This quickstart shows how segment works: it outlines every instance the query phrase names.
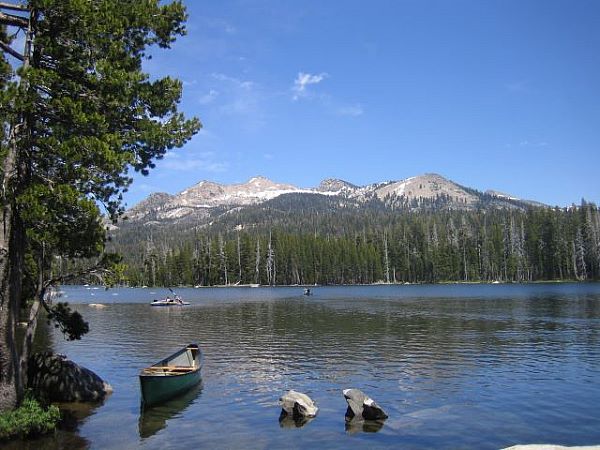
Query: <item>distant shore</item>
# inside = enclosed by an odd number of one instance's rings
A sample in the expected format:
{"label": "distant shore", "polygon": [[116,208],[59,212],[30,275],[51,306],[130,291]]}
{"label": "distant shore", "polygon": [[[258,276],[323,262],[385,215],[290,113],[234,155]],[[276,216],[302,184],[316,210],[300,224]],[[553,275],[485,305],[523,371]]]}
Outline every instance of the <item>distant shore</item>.
{"label": "distant shore", "polygon": [[[158,289],[181,288],[192,289],[215,288],[291,288],[295,287],[302,288],[327,287],[347,287],[358,286],[362,287],[377,286],[408,286],[431,285],[497,285],[495,284],[510,285],[545,284],[591,283],[600,282],[600,280],[589,279],[591,280],[540,280],[520,282],[512,281],[450,281],[428,282],[379,282],[364,284],[357,283],[353,284],[281,284],[274,285],[258,284],[239,284],[217,285],[190,285],[168,286],[135,286],[127,285],[113,286],[115,287],[128,288]],[[92,284],[82,286],[100,287],[103,285]]]}

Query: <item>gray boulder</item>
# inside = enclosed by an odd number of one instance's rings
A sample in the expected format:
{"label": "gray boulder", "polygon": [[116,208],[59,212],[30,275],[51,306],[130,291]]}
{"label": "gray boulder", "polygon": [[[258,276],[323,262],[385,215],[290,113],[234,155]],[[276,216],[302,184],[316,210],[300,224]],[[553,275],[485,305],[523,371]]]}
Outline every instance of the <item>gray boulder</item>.
{"label": "gray boulder", "polygon": [[86,402],[101,401],[112,392],[112,387],[92,371],[69,360],[63,355],[48,352],[35,354],[28,361],[28,387],[34,390],[36,394],[50,402]]}
{"label": "gray boulder", "polygon": [[294,418],[309,417],[316,417],[318,410],[318,408],[312,399],[305,394],[292,390],[290,390],[279,399],[279,402],[282,408],[282,416],[285,414]]}
{"label": "gray boulder", "polygon": [[348,404],[348,407],[346,413],[346,417],[349,419],[356,417],[368,420],[384,420],[388,418],[388,416],[385,412],[376,402],[361,391],[357,389],[345,389],[343,394]]}

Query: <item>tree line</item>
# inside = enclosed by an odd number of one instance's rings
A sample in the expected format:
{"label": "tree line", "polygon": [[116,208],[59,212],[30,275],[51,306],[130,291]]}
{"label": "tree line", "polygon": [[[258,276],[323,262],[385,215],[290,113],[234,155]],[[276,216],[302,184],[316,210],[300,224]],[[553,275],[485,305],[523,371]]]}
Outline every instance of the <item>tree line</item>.
{"label": "tree line", "polygon": [[[277,220],[267,220],[251,225],[230,226],[242,217],[230,217],[225,223],[176,232],[171,229],[155,229],[144,236],[136,243],[130,239],[116,238],[112,244],[114,250],[123,254],[128,283],[139,286],[203,286],[245,284],[278,285],[311,284],[430,283],[453,281],[472,282],[524,282],[548,280],[587,280],[600,278],[600,212],[595,204],[583,202],[580,206],[567,208],[485,209],[470,211],[426,211],[397,213],[389,210],[353,213],[333,211],[328,214],[288,214]],[[140,228],[133,233],[143,233]]]}

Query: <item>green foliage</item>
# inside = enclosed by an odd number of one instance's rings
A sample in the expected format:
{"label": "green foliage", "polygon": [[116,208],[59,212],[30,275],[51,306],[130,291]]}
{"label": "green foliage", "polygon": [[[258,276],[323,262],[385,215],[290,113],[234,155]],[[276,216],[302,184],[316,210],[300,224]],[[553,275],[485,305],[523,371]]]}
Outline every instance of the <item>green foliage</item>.
{"label": "green foliage", "polygon": [[45,409],[32,397],[27,397],[17,409],[9,412],[0,414],[0,440],[6,440],[19,437],[24,438],[49,433],[54,431],[60,419],[60,412],[58,408],[52,405]]}
{"label": "green foliage", "polygon": [[[187,119],[177,109],[182,93],[182,82],[169,77],[152,79],[142,69],[152,47],[168,48],[178,36],[185,34],[186,12],[181,0],[163,4],[158,0],[29,0],[27,4],[32,17],[34,46],[28,65],[15,70],[8,64],[4,54],[0,52],[0,152],[16,145],[17,172],[12,180],[11,189],[2,193],[3,201],[12,203],[25,231],[30,273],[43,273],[53,257],[72,258],[95,258],[104,251],[105,231],[100,204],[113,220],[123,211],[122,197],[132,180],[129,174],[130,169],[146,174],[168,150],[182,146],[202,127],[197,118]],[[116,263],[111,265],[113,276],[109,283],[121,281],[124,267]],[[10,40],[5,28],[0,25],[0,39],[7,44]],[[9,142],[7,130],[13,132],[15,140]]]}
{"label": "green foliage", "polygon": [[127,277],[125,273],[127,269],[127,265],[123,264],[123,257],[117,253],[104,253],[101,263],[102,267],[106,267],[106,273],[102,278],[102,282],[107,288],[123,284],[127,281]]}
{"label": "green foliage", "polygon": [[78,340],[89,331],[89,326],[78,311],[72,311],[67,302],[59,302],[51,307],[48,312],[48,324],[54,323],[55,328],[59,328],[62,333],[66,336],[67,340]]}

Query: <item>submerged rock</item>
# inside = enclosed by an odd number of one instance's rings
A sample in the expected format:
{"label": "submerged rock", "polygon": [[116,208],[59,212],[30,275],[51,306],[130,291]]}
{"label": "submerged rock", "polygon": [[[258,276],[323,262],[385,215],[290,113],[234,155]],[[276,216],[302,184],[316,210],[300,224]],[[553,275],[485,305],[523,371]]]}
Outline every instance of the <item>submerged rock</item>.
{"label": "submerged rock", "polygon": [[382,408],[372,399],[358,389],[345,389],[343,394],[348,404],[348,407],[346,413],[346,417],[349,419],[356,417],[368,420],[384,420],[388,418],[388,416]]}
{"label": "submerged rock", "polygon": [[282,396],[279,400],[282,410],[282,416],[287,415],[291,416],[294,418],[315,417],[318,411],[318,408],[312,399],[305,394],[292,390],[290,390]]}
{"label": "submerged rock", "polygon": [[35,354],[28,361],[28,387],[34,390],[39,395],[48,401],[55,402],[80,402],[101,401],[112,392],[112,387],[92,371],[69,360],[63,355],[48,352]]}

